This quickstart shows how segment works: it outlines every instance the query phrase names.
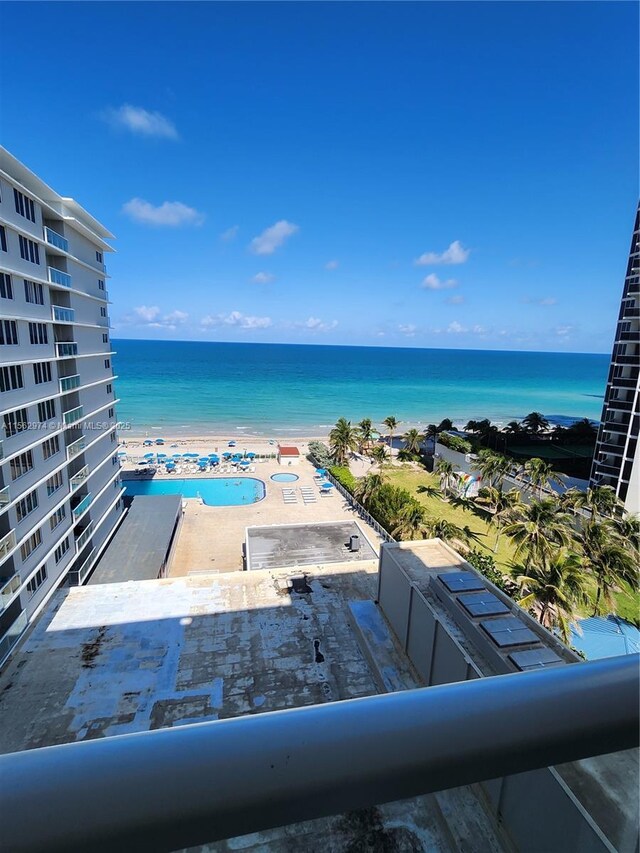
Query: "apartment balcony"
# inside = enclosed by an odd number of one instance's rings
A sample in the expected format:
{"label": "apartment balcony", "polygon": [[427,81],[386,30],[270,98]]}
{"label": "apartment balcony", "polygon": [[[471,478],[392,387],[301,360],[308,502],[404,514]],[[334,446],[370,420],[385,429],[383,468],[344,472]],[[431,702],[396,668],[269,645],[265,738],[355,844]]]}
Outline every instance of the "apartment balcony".
{"label": "apartment balcony", "polygon": [[76,408],[63,413],[63,420],[65,425],[69,425],[78,421],[82,419],[83,415],[83,405]]}
{"label": "apartment balcony", "polygon": [[71,376],[62,378],[59,381],[59,385],[61,393],[66,393],[72,391],[80,386],[80,374],[76,374]]}
{"label": "apartment balcony", "polygon": [[77,356],[78,352],[78,344],[75,342],[56,342],[56,348],[57,356],[62,358],[67,357],[73,357]]}
{"label": "apartment balcony", "polygon": [[635,354],[633,355],[617,355],[613,357],[613,362],[618,365],[640,365],[640,354]]}
{"label": "apartment balcony", "polygon": [[73,494],[83,483],[85,483],[89,476],[89,466],[85,466],[78,471],[75,475],[70,478],[70,490]]}
{"label": "apartment balcony", "polygon": [[93,498],[91,494],[87,494],[75,507],[72,508],[72,514],[75,522],[88,510]]}
{"label": "apartment balcony", "polygon": [[75,319],[75,313],[74,309],[53,305],[52,306],[52,318],[54,322],[69,323],[73,323]]}
{"label": "apartment balcony", "polygon": [[27,612],[23,610],[15,621],[0,640],[0,661],[3,661],[13,647],[17,642],[19,638],[26,628],[28,623]]}
{"label": "apartment balcony", "polygon": [[635,319],[640,318],[640,307],[636,306],[632,307],[624,307],[622,311],[622,319],[627,320]]}
{"label": "apartment balcony", "polygon": [[4,441],[0,440],[0,460],[4,458],[3,442]]}
{"label": "apartment balcony", "polygon": [[618,341],[629,342],[637,342],[640,334],[638,330],[634,330],[636,331],[622,332],[618,335]]}
{"label": "apartment balcony", "polygon": [[620,464],[615,464],[611,461],[596,461],[594,463],[597,474],[605,474],[617,478],[621,472]]}
{"label": "apartment balcony", "polygon": [[80,553],[81,550],[91,537],[93,532],[93,522],[89,522],[82,530],[75,532],[80,534],[76,538],[75,543],[76,549],[76,553]]}
{"label": "apartment balcony", "polygon": [[626,412],[633,412],[633,401],[628,401],[622,400],[615,398],[610,398],[607,402],[607,407],[612,410],[616,410]]}
{"label": "apartment balcony", "polygon": [[624,389],[629,389],[634,390],[638,384],[638,379],[629,377],[613,377],[609,380],[609,384],[613,387]]}
{"label": "apartment balcony", "polygon": [[0,509],[5,506],[10,502],[10,497],[9,486],[0,489]]}
{"label": "apartment balcony", "polygon": [[86,446],[86,436],[81,437],[67,446],[67,458],[69,461],[74,458],[85,450]]}
{"label": "apartment balcony", "polygon": [[623,421],[618,422],[614,421],[608,421],[605,423],[603,431],[609,433],[622,434],[626,435],[629,429],[629,425],[630,419],[626,419]]}
{"label": "apartment balcony", "polygon": [[71,276],[67,273],[54,267],[48,266],[48,278],[50,283],[70,288],[72,283]]}
{"label": "apartment balcony", "polygon": [[68,240],[57,232],[45,225],[44,230],[44,240],[50,245],[64,252],[69,252]]}
{"label": "apartment balcony", "polygon": [[604,441],[597,446],[598,452],[603,453],[607,453],[619,456],[625,455],[624,454],[625,445]]}
{"label": "apartment balcony", "polygon": [[83,583],[87,576],[95,558],[96,550],[97,550],[94,546],[91,550],[89,554],[83,562],[79,569],[77,571],[78,584],[80,585]]}
{"label": "apartment balcony", "polygon": [[0,539],[0,562],[5,559],[10,552],[15,547],[16,543],[15,530],[12,530]]}
{"label": "apartment balcony", "polygon": [[21,579],[20,574],[16,573],[0,587],[0,612],[2,612],[8,605],[20,587],[21,583]]}

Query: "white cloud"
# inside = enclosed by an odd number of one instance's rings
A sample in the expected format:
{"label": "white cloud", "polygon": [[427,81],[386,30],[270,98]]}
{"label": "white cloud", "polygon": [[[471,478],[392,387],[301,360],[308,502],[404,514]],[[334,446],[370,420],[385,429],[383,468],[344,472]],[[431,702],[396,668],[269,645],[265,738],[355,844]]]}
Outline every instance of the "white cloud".
{"label": "white cloud", "polygon": [[134,308],[134,313],[137,319],[143,322],[149,323],[155,320],[160,314],[160,309],[156,306],[143,306],[145,305]]}
{"label": "white cloud", "polygon": [[221,240],[227,242],[234,240],[238,233],[239,229],[239,225],[234,225],[219,235]]}
{"label": "white cloud", "polygon": [[417,326],[413,324],[398,324],[398,331],[407,337],[414,337],[417,330]]}
{"label": "white cloud", "polygon": [[488,330],[484,327],[478,324],[477,324],[473,326],[471,331],[475,334],[477,334],[481,335],[486,334]]}
{"label": "white cloud", "polygon": [[556,327],[555,332],[557,336],[562,337],[569,335],[573,329],[573,326],[569,325],[561,325]]}
{"label": "white cloud", "polygon": [[339,265],[339,261],[337,260],[331,260],[325,265],[325,269],[329,270],[333,270],[337,269]]}
{"label": "white cloud", "polygon": [[538,304],[542,306],[549,306],[554,305],[557,303],[557,299],[554,297],[547,297],[540,300],[539,300]]}
{"label": "white cloud", "polygon": [[242,329],[261,329],[270,327],[273,324],[271,318],[245,315],[237,311],[233,311],[227,315],[208,315],[201,319],[201,326],[206,329],[217,327],[225,325],[238,327]]}
{"label": "white cloud", "polygon": [[200,225],[204,220],[204,215],[196,210],[180,202],[171,202],[165,201],[161,206],[155,206],[141,198],[134,198],[123,205],[123,211],[135,221],[140,223],[158,226],[178,227],[184,225]]}
{"label": "white cloud", "polygon": [[422,283],[422,287],[426,289],[434,290],[447,289],[457,287],[457,281],[454,279],[440,280],[436,274],[433,273],[426,276]]}
{"label": "white cloud", "polygon": [[173,123],[159,112],[151,112],[139,107],[125,104],[118,108],[109,108],[102,113],[102,118],[113,127],[125,129],[136,135],[172,139],[176,140],[180,137]]}
{"label": "white cloud", "polygon": [[469,256],[470,250],[464,248],[460,241],[456,240],[449,245],[448,249],[441,253],[429,252],[422,254],[415,262],[416,265],[429,265],[450,264],[455,265],[465,263]]}
{"label": "white cloud", "polygon": [[298,226],[285,220],[280,220],[265,230],[251,241],[250,250],[255,254],[272,254],[291,236],[300,230]]}
{"label": "white cloud", "polygon": [[167,315],[164,319],[167,322],[178,325],[184,323],[188,318],[188,313],[179,310],[175,310]]}
{"label": "white cloud", "polygon": [[456,294],[449,297],[446,301],[450,304],[461,304],[465,302],[465,297],[461,294]]}
{"label": "white cloud", "polygon": [[184,324],[189,317],[188,313],[179,310],[175,310],[163,316],[158,306],[147,306],[144,305],[133,308],[133,314],[125,316],[122,321],[124,325],[146,326],[148,328],[160,328],[174,330],[179,326]]}
{"label": "white cloud", "polygon": [[305,321],[293,324],[299,328],[303,328],[315,332],[324,332],[332,330],[338,325],[338,321],[334,320],[330,322],[325,322],[318,318],[311,316]]}
{"label": "white cloud", "polygon": [[467,332],[468,330],[457,321],[452,321],[447,328],[448,333],[458,334]]}
{"label": "white cloud", "polygon": [[274,281],[276,277],[272,274],[267,272],[258,272],[252,279],[253,282],[259,284],[267,284]]}

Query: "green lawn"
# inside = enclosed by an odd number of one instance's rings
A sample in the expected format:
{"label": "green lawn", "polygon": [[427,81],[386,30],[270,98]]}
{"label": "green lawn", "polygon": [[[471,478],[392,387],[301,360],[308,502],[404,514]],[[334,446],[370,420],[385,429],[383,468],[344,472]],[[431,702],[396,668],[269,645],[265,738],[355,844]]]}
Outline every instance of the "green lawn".
{"label": "green lawn", "polygon": [[[420,486],[439,487],[439,477],[424,470],[418,472],[414,468],[385,465],[382,470],[385,477],[392,484],[405,489],[428,509],[429,514],[439,518],[444,518],[461,527],[467,526],[474,532],[478,534],[479,540],[477,547],[492,555],[501,570],[506,574],[508,563],[515,559],[515,550],[510,540],[505,536],[500,537],[498,552],[493,551],[495,540],[495,528],[490,528],[487,520],[490,515],[482,512],[479,514],[463,507],[453,505],[437,497],[430,497],[417,491]],[[616,594],[618,616],[640,626],[640,592],[636,590],[627,590]],[[592,613],[592,608],[587,607],[580,615],[589,617]]]}

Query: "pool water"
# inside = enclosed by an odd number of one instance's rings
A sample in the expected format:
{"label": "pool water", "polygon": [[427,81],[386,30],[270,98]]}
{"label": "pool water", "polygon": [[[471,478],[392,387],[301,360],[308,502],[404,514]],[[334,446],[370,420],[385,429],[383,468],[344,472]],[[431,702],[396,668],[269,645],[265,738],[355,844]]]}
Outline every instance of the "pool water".
{"label": "pool water", "polygon": [[163,480],[124,480],[123,484],[126,489],[126,494],[131,496],[142,495],[171,495],[178,494],[185,498],[194,498],[201,497],[205,505],[214,506],[238,506],[258,502],[266,496],[266,488],[264,482],[255,478],[239,477],[226,477],[224,478],[194,478]]}
{"label": "pool water", "polygon": [[299,479],[298,475],[291,473],[281,473],[274,474],[269,478],[273,481],[280,482],[291,482],[296,481]]}

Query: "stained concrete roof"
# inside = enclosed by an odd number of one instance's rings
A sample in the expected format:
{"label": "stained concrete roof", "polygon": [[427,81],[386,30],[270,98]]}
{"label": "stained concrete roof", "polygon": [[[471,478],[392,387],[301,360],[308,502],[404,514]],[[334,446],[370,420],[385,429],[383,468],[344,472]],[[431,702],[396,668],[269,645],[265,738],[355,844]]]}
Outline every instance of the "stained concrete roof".
{"label": "stained concrete roof", "polygon": [[[247,552],[247,569],[252,570],[271,569],[285,567],[324,565],[349,561],[376,560],[377,554],[367,539],[364,532],[356,522],[346,521],[325,523],[305,524],[273,525],[247,528],[246,548]],[[358,536],[359,550],[353,552],[350,548],[351,536]]]}
{"label": "stained concrete roof", "polygon": [[182,499],[180,495],[159,495],[157,496],[136,496],[118,530],[103,554],[89,580],[88,585],[108,584],[131,580],[141,581],[157,579],[164,565],[176,522],[181,512]]}

